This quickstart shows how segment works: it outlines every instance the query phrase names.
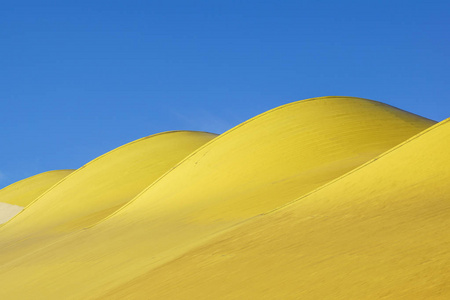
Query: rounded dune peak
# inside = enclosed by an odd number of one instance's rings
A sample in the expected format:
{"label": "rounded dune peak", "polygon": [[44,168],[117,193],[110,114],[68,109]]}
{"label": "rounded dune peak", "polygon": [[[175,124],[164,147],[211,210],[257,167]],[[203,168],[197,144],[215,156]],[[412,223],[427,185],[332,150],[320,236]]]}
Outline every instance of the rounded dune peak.
{"label": "rounded dune peak", "polygon": [[[105,290],[120,284],[175,258],[212,237],[250,219],[278,208],[341,176],[435,124],[435,122],[379,102],[351,97],[321,97],[290,103],[261,114],[235,127],[193,151],[150,184],[124,205],[96,216],[97,223],[83,222],[92,226],[61,238],[63,233],[82,227],[74,226],[72,221],[62,226],[42,226],[37,230],[32,229],[34,224],[40,224],[39,214],[30,214],[28,219],[23,218],[18,222],[10,222],[0,233],[2,241],[15,240],[13,245],[1,251],[3,261],[14,259],[15,264],[9,264],[3,271],[13,277],[23,275],[20,264],[28,266],[26,270],[39,272],[42,281],[53,281],[55,287],[45,295],[54,298],[69,292],[79,299],[103,294]],[[47,213],[47,217],[58,220],[67,219],[74,206],[62,212],[55,210]],[[31,247],[32,242],[17,240],[26,227],[38,241]],[[92,199],[111,198],[108,187],[100,193],[93,193]],[[69,201],[80,204],[80,211],[92,211],[93,206],[85,201]],[[37,245],[44,249],[23,257],[24,249],[31,249]],[[73,265],[68,269],[59,267],[69,260],[84,263]],[[43,272],[39,271],[39,265],[49,260],[53,263]],[[71,188],[85,188],[89,183],[74,182]],[[28,292],[39,289],[40,285],[36,282],[28,285]],[[66,190],[59,195],[70,195]]]}
{"label": "rounded dune peak", "polygon": [[[370,159],[436,123],[430,120],[380,102],[360,98],[331,96],[308,99],[291,103],[275,108],[257,116],[231,129],[186,158],[178,167],[158,180],[146,192],[151,193],[176,180],[179,189],[187,188],[186,194],[191,195],[190,189],[194,189],[196,184],[189,184],[194,180],[205,180],[200,184],[205,187],[212,186],[211,191],[219,195],[211,199],[221,199],[224,191],[229,188],[234,191],[241,186],[245,190],[264,194],[281,182],[299,182],[292,189],[296,194],[313,186],[318,186]],[[284,189],[276,191],[277,198],[288,194],[290,190]],[[241,201],[242,209],[247,209]],[[140,197],[146,197],[144,192]],[[252,211],[251,205],[247,208]]]}
{"label": "rounded dune peak", "polygon": [[130,200],[149,184],[175,165],[187,155],[205,143],[217,136],[211,133],[191,131],[170,131],[156,134],[134,141],[113,150],[91,161],[68,176],[48,190],[32,203],[29,207],[3,227],[1,231],[17,230],[16,238],[34,233],[41,233],[45,230],[55,230],[59,232],[67,232],[88,226],[97,220],[111,213]]}

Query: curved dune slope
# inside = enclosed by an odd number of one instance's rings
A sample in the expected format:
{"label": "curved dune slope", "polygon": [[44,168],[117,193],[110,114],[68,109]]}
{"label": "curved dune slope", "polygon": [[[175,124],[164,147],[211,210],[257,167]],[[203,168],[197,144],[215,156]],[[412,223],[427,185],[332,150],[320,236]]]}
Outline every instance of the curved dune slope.
{"label": "curved dune slope", "polygon": [[[256,117],[223,134],[189,156],[123,207],[93,227],[75,233],[27,256],[10,256],[13,260],[0,268],[0,278],[7,287],[0,292],[6,297],[14,293],[23,297],[29,297],[39,291],[43,297],[59,297],[70,294],[75,298],[86,298],[104,294],[108,290],[152,269],[205,242],[222,231],[254,217],[283,205],[351,170],[432,125],[434,122],[380,103],[362,99],[342,97],[326,97],[302,101],[283,106]],[[21,223],[9,222],[10,230],[0,232],[0,239],[7,239]],[[30,278],[26,289],[18,290],[20,279],[26,276]],[[27,241],[13,243],[10,249],[21,248]],[[43,291],[41,287],[47,282],[52,282],[52,288]]]}
{"label": "curved dune slope", "polygon": [[40,195],[59,181],[74,171],[75,170],[55,170],[38,174],[19,181],[12,184],[0,190],[0,202],[7,203],[24,207],[31,203],[34,199]]}
{"label": "curved dune slope", "polygon": [[379,158],[322,188],[272,213],[256,218],[211,240],[207,243],[171,262],[110,291],[101,298],[121,299],[126,296],[132,299],[144,299],[146,295],[152,295],[152,299],[450,299],[450,276],[448,272],[450,257],[448,246],[450,242],[450,151],[450,123],[449,119]]}
{"label": "curved dune slope", "polygon": [[[88,226],[111,213],[130,200],[152,182],[197,148],[214,138],[215,134],[201,132],[178,131],[158,134],[132,142],[105,154],[85,165],[48,190],[21,213],[2,227],[0,234],[1,238],[0,243],[4,249],[1,256],[0,261],[4,262],[23,253],[41,246],[55,238],[81,228]],[[16,246],[21,240],[21,247]]]}
{"label": "curved dune slope", "polygon": [[14,183],[0,190],[0,223],[4,223],[21,211],[26,206],[32,202],[36,198],[59,181],[75,170],[55,170],[38,174]]}

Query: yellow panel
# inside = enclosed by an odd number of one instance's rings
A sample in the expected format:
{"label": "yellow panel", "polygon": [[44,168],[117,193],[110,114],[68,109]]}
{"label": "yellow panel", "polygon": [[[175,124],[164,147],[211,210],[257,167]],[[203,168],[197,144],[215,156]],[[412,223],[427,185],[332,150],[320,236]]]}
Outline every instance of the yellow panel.
{"label": "yellow panel", "polygon": [[[1,257],[15,260],[1,266],[0,279],[7,287],[0,292],[6,297],[10,296],[31,297],[38,292],[45,298],[58,298],[69,295],[76,298],[85,298],[101,295],[106,291],[176,257],[195,246],[200,245],[220,232],[263,213],[283,205],[343,174],[432,125],[434,122],[380,103],[363,99],[343,97],[325,97],[288,104],[256,117],[225,133],[195,152],[169,172],[159,179],[127,205],[90,229],[82,230],[52,244],[25,257],[9,254],[26,246],[28,240],[11,243],[8,251],[0,250]],[[18,234],[23,226],[31,227],[38,222],[36,218],[23,219],[21,223],[13,221],[0,231],[0,240],[7,241]],[[67,229],[59,227],[40,227],[33,237],[51,235]],[[20,289],[20,282],[27,277],[27,289]],[[89,200],[96,201],[100,194]],[[52,288],[43,289],[47,285]]]}
{"label": "yellow panel", "polygon": [[7,203],[24,207],[31,203],[32,201],[52,186],[75,170],[55,170],[42,173],[35,175],[14,183],[0,190],[0,202]]}
{"label": "yellow panel", "polygon": [[152,299],[450,299],[450,246],[450,123],[449,119],[362,167],[272,213],[253,219],[167,264],[114,289],[99,298],[124,299],[146,299],[150,294]]}

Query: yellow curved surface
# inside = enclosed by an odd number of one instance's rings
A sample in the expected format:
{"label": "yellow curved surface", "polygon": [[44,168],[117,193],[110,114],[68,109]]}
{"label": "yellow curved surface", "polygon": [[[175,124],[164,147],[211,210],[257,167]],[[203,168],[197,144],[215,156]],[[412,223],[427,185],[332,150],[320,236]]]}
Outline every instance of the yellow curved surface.
{"label": "yellow curved surface", "polygon": [[59,181],[74,171],[75,170],[58,170],[50,171],[38,174],[19,181],[12,184],[0,190],[0,202],[11,204],[24,207],[29,204],[36,198]]}
{"label": "yellow curved surface", "polygon": [[25,206],[26,206],[52,186],[75,170],[55,170],[38,174],[14,183],[0,190],[0,224],[6,223],[8,221],[23,210]]}
{"label": "yellow curved surface", "polygon": [[318,190],[266,215],[251,220],[211,240],[199,247],[168,263],[118,287],[99,297],[103,299],[143,299],[150,294],[152,299],[450,299],[450,249],[450,118],[380,157]]}
{"label": "yellow curved surface", "polygon": [[[280,107],[256,117],[225,133],[196,151],[142,192],[125,206],[94,226],[57,240],[27,256],[9,256],[10,260],[0,268],[0,279],[7,287],[0,292],[5,298],[14,294],[22,297],[30,297],[39,290],[43,298],[56,298],[66,295],[80,299],[103,295],[107,291],[155,268],[198,246],[231,227],[284,205],[349,171],[434,124],[434,122],[378,102],[348,97],[325,97],[301,101]],[[16,218],[0,231],[0,239],[5,240],[14,235],[22,222],[15,222]],[[8,245],[11,251],[22,248],[28,241],[16,241]],[[20,279],[25,277],[31,278],[26,289],[18,290]],[[52,288],[41,290],[46,282],[52,282]],[[32,224],[36,221],[31,218],[22,223]]]}
{"label": "yellow curved surface", "polygon": [[[130,200],[143,189],[193,151],[202,145],[216,137],[216,135],[211,133],[187,131],[174,131],[154,135],[130,143],[115,149],[95,159],[66,177],[38,198],[23,211],[3,226],[0,234],[2,237],[0,243],[4,249],[0,258],[1,263],[40,247],[63,235],[90,225],[103,218],[119,208]],[[13,246],[20,241],[21,248]]]}

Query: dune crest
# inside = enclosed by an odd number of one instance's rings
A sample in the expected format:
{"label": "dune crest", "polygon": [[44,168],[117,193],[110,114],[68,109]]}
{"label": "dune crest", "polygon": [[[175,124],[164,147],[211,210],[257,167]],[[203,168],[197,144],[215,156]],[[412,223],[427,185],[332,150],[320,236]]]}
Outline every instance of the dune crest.
{"label": "dune crest", "polygon": [[[0,229],[0,279],[5,285],[0,294],[4,298],[28,298],[38,293],[43,298],[59,298],[69,295],[74,299],[102,298],[159,299],[263,298],[274,299],[332,299],[437,296],[447,282],[443,272],[447,256],[443,252],[446,242],[446,203],[449,155],[447,151],[450,131],[447,122],[435,122],[379,102],[351,97],[321,97],[287,104],[257,116],[218,136],[205,133],[182,132],[158,135],[101,157],[75,172],[36,200],[20,214]],[[28,288],[19,289],[25,277]],[[430,276],[425,279],[419,277],[424,271]]]}

